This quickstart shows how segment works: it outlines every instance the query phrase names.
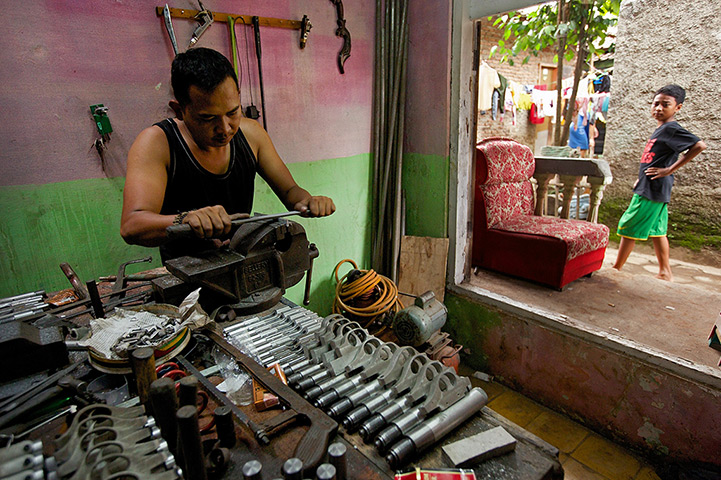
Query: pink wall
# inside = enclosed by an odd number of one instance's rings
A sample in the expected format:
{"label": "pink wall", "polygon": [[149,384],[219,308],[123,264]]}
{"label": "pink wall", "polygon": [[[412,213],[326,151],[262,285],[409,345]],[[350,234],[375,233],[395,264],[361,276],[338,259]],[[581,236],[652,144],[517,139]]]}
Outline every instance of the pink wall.
{"label": "pink wall", "polygon": [[450,31],[452,7],[449,1],[426,1],[410,0],[409,4],[408,21],[410,26],[409,35],[409,49],[404,152],[446,157],[449,153],[450,77],[450,66],[451,36]]}
{"label": "pink wall", "polygon": [[[29,0],[5,12],[4,46],[0,51],[0,110],[4,119],[0,124],[0,186],[47,183],[104,176],[96,151],[89,149],[97,134],[87,106],[98,103],[106,104],[114,131],[107,155],[106,171],[109,176],[123,176],[127,150],[140,130],[173,113],[166,106],[170,98],[169,71],[173,53],[161,18],[155,15],[155,6],[164,2],[67,0]],[[345,14],[352,37],[352,51],[343,76],[337,72],[336,56],[343,42],[335,36],[335,10],[330,1],[308,2],[297,0],[272,1],[251,0],[240,3],[227,0],[206,0],[203,5],[214,11],[300,20],[306,13],[313,25],[306,49],[299,50],[297,31],[261,27],[265,92],[268,129],[282,157],[289,163],[345,157],[369,153],[371,124],[374,3],[360,0],[345,0]],[[215,48],[231,57],[227,24],[217,23],[208,29],[197,45]],[[254,103],[260,105],[252,30],[247,28]],[[188,43],[195,21],[174,19],[174,28],[181,47]],[[243,66],[243,104],[248,100],[244,26],[236,27]],[[177,0],[171,7],[197,9],[195,1]]]}

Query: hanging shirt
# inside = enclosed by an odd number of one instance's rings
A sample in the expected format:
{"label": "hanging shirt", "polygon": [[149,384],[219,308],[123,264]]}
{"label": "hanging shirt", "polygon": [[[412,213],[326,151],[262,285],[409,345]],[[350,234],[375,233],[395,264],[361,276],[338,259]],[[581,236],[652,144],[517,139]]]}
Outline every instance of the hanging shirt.
{"label": "hanging shirt", "polygon": [[700,141],[698,137],[687,131],[674,120],[663,124],[656,129],[647,143],[640,162],[638,182],[633,192],[653,201],[661,203],[669,203],[674,177],[671,175],[653,180],[645,172],[648,167],[666,168],[676,162],[680,153],[687,150]]}
{"label": "hanging shirt", "polygon": [[500,87],[500,79],[497,71],[484,62],[483,62],[479,70],[478,108],[482,111],[491,110],[493,90]]}

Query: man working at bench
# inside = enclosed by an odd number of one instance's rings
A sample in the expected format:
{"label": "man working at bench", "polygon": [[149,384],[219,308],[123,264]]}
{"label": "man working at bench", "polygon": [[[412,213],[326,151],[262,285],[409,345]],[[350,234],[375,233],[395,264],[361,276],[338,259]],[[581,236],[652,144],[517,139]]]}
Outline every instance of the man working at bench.
{"label": "man working at bench", "polygon": [[[218,247],[229,241],[225,238],[231,230],[231,214],[249,214],[253,204],[255,174],[260,174],[287,208],[300,211],[303,216],[322,217],[335,212],[334,202],[326,196],[313,196],[297,184],[277,152],[268,134],[256,121],[242,116],[237,78],[230,62],[219,52],[205,48],[194,48],[176,56],[171,66],[171,84],[175,98],[169,104],[178,118],[164,120],[142,131],[129,149],[120,233],[127,243],[159,247],[163,262],[172,258]],[[196,237],[168,241],[166,227],[176,224],[189,224]]]}

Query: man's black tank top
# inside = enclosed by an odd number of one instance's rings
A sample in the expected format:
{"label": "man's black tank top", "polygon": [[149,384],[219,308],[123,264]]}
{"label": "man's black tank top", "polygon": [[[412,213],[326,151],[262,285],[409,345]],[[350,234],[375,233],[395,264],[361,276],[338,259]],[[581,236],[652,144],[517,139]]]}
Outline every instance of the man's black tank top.
{"label": "man's black tank top", "polygon": [[[160,214],[171,215],[208,206],[222,205],[228,214],[239,213],[250,213],[253,205],[255,175],[257,171],[257,160],[240,128],[230,143],[230,159],[227,172],[223,174],[215,174],[203,168],[193,155],[173,119],[167,119],[155,124],[165,132],[169,144],[170,156],[168,171],[168,181]],[[213,248],[213,244],[208,240],[193,238],[171,241],[161,246],[160,251],[163,262],[169,259]]]}

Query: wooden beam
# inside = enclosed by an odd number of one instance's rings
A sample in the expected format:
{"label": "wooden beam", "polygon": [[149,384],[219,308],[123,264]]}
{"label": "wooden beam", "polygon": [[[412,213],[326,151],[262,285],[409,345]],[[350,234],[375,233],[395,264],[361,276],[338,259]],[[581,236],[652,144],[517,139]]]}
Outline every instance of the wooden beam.
{"label": "wooden beam", "polygon": [[[282,28],[301,30],[303,23],[299,20],[291,20],[266,17],[258,17],[260,26]],[[212,12],[214,21],[227,23],[229,17],[234,18],[236,22],[241,22],[251,27],[252,18],[255,16]],[[194,19],[201,12],[197,10],[176,8],[169,8],[171,17],[179,18]],[[164,6],[156,6],[156,14],[162,17]]]}

